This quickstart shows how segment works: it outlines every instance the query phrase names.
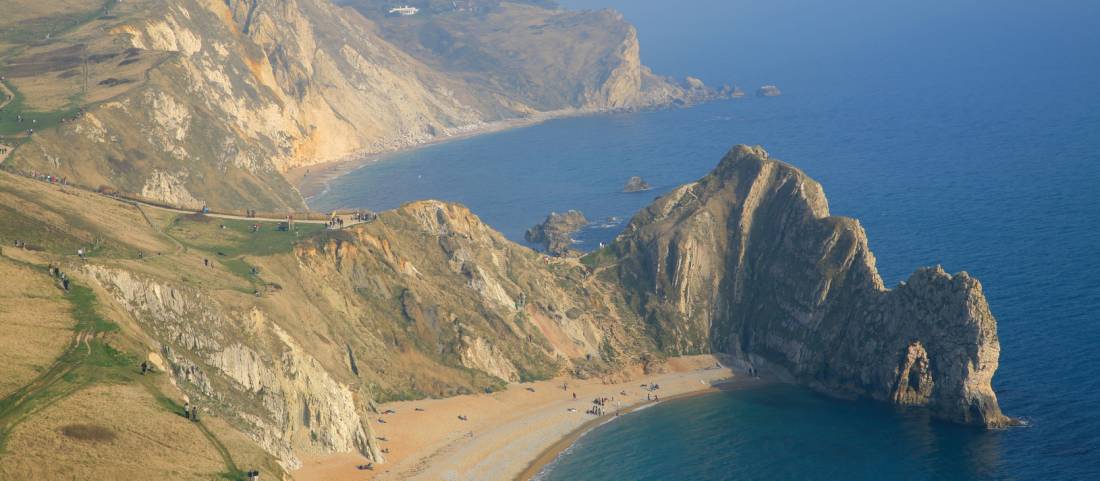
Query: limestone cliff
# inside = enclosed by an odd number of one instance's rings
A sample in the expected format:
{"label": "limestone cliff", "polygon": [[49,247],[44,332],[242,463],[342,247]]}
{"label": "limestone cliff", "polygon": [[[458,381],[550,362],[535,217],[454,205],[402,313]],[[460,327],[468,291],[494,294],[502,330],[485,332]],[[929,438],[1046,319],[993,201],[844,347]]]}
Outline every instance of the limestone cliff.
{"label": "limestone cliff", "polygon": [[[91,188],[104,187],[190,208],[205,203],[217,209],[301,210],[304,201],[283,176],[289,169],[345,158],[350,155],[382,152],[484,128],[490,123],[538,114],[635,108],[684,102],[700,97],[654,75],[641,65],[635,30],[616,13],[589,14],[499,1],[483,14],[457,11],[422,19],[369,18],[329,0],[185,0],[164,3],[154,0],[110,1],[105,15],[102,1],[60,2],[53,9],[87,9],[79,25],[44,40],[8,46],[6,33],[0,33],[0,75],[20,96],[20,113],[36,120],[37,133],[20,136],[6,166],[50,173]],[[0,32],[20,19],[0,20]],[[50,24],[49,18],[34,18],[39,24]]]}
{"label": "limestone cliff", "polygon": [[300,242],[286,252],[241,259],[261,273],[250,278],[251,284],[221,269],[205,266],[202,257],[221,255],[196,245],[148,264],[125,261],[93,261],[78,271],[109,295],[164,360],[177,385],[196,406],[225,419],[289,468],[298,467],[304,454],[357,451],[374,460],[383,460],[371,434],[371,402],[449,396],[502,389],[505,383],[543,379],[566,373],[582,376],[608,374],[629,365],[653,349],[642,324],[622,303],[615,286],[589,278],[578,263],[548,265],[539,254],[505,239],[462,206],[426,200],[380,214],[376,220],[343,231],[325,232]]}
{"label": "limestone cliff", "polygon": [[949,275],[939,268],[917,270],[907,282],[892,290],[884,288],[862,227],[853,219],[831,216],[821,186],[792,166],[769,158],[764,149],[740,146],[733,149],[710,175],[665,195],[635,217],[610,249],[619,262],[617,275],[637,313],[645,317],[660,348],[671,354],[717,351],[729,353],[749,367],[766,368],[836,397],[869,398],[901,405],[926,406],[939,417],[969,424],[1000,426],[1010,422],[1001,412],[990,383],[998,364],[999,348],[995,320],[990,312],[979,282],[965,273]]}

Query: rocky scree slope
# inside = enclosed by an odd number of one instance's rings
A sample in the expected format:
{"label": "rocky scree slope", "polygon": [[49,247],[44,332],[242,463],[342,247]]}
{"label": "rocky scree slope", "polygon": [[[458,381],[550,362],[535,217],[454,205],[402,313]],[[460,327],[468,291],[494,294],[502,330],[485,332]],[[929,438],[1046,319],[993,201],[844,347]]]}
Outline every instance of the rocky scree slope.
{"label": "rocky scree slope", "polygon": [[637,215],[609,250],[619,263],[616,275],[634,309],[645,318],[655,341],[667,353],[727,352],[747,367],[768,369],[820,391],[845,398],[867,398],[909,406],[926,406],[937,416],[962,423],[998,427],[1012,422],[1002,414],[991,384],[1000,352],[996,323],[977,280],[964,273],[949,275],[940,267],[919,270],[894,290],[884,288],[863,229],[855,219],[831,216],[821,186],[794,167],[772,159],[760,147],[737,146],[707,177],[668,193]]}

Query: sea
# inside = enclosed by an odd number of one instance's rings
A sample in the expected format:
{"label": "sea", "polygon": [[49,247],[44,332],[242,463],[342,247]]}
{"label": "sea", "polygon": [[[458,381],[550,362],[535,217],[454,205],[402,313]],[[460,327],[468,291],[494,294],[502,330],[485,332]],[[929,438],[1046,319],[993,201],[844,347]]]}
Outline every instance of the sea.
{"label": "sea", "polygon": [[[833,400],[795,386],[767,385],[672,401],[628,415],[588,433],[538,475],[543,480],[1100,480],[1100,2],[1093,0],[926,0],[921,2],[886,0],[562,0],[571,9],[614,7],[638,27],[644,62],[660,74],[741,86],[749,96],[685,108],[561,119],[391,155],[337,179],[324,194],[310,201],[314,208],[358,207],[382,210],[424,197],[460,202],[515,241],[552,211],[581,210],[593,223],[578,235],[578,249],[593,249],[614,239],[632,214],[669,189],[705,175],[734,144],[759,144],[822,183],[833,214],[858,218],[863,223],[887,286],[903,281],[916,267],[940,264],[950,272],[966,271],[980,279],[999,326],[1001,364],[993,383],[1005,414],[1027,420],[1027,427],[987,431],[932,420],[920,410],[904,411],[876,403]],[[655,187],[646,193],[623,194],[623,183],[638,174]],[[781,97],[759,98],[752,94],[762,84],[777,84]]]}

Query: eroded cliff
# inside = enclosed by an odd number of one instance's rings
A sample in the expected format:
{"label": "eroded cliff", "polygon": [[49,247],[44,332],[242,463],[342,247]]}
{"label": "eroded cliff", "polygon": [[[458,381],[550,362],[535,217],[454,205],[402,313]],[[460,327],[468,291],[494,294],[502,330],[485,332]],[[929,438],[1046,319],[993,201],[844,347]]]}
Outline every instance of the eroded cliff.
{"label": "eroded cliff", "polygon": [[[54,174],[93,189],[102,186],[179,206],[270,210],[303,209],[303,200],[283,176],[289,169],[400,148],[485,128],[492,123],[535,115],[635,108],[689,101],[709,94],[684,89],[652,74],[641,64],[635,30],[619,16],[606,11],[595,15],[498,1],[481,13],[453,11],[426,19],[371,19],[326,0],[187,0],[165,3],[149,0],[120,2],[44,0],[43,8],[0,20],[0,74],[19,99],[0,115],[0,143],[16,146],[5,166]],[[34,28],[64,21],[77,23],[61,32]],[[73,18],[57,12],[72,10]]]}
{"label": "eroded cliff", "polygon": [[763,148],[735,147],[709,176],[668,193],[637,215],[608,251],[619,262],[616,274],[635,310],[646,319],[656,343],[667,353],[726,352],[748,367],[768,369],[829,394],[851,398],[864,397],[902,405],[925,406],[938,416],[967,424],[1000,426],[1010,422],[1001,412],[990,383],[998,364],[999,348],[995,322],[978,281],[964,273],[951,276],[938,267],[918,270],[907,282],[892,290],[884,287],[861,225],[854,219],[831,216],[822,187],[793,166],[769,158]]}

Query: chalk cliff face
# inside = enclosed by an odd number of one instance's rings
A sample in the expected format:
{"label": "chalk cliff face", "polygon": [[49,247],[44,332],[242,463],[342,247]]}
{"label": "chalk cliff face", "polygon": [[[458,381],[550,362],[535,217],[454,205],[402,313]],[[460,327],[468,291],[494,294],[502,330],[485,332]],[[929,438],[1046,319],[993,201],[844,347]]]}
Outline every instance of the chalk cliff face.
{"label": "chalk cliff face", "polygon": [[[371,434],[370,415],[372,402],[477,393],[503,388],[505,383],[543,379],[567,373],[580,376],[606,375],[633,363],[653,349],[639,318],[623,306],[615,286],[588,278],[579,263],[548,265],[539,254],[505,239],[462,206],[425,200],[382,214],[373,222],[299,242],[291,252],[246,259],[262,273],[257,278],[266,286],[251,294],[235,278],[210,278],[214,271],[194,273],[188,261],[165,260],[170,273],[142,266],[87,264],[80,270],[114,300],[148,338],[178,386],[194,404],[229,421],[288,468],[297,468],[303,454],[358,451],[371,459],[383,460]],[[191,282],[174,277],[175,268],[200,277]]]}
{"label": "chalk cliff face", "polygon": [[611,248],[619,263],[617,275],[634,309],[647,320],[655,340],[664,352],[679,354],[714,351],[729,353],[746,366],[765,367],[821,391],[841,397],[874,399],[902,405],[925,406],[940,417],[968,424],[999,426],[1009,422],[1000,410],[990,383],[998,364],[999,348],[995,322],[978,281],[963,273],[951,276],[938,267],[916,271],[907,282],[892,290],[884,288],[862,227],[853,219],[831,216],[821,186],[793,167],[769,158],[764,149],[739,146],[732,150],[709,176],[666,194],[636,216]]}
{"label": "chalk cliff face", "polygon": [[[636,108],[687,101],[700,96],[652,74],[641,63],[635,30],[616,13],[589,14],[504,2],[478,14],[461,11],[440,13],[420,28],[402,19],[365,17],[352,8],[335,5],[329,0],[183,0],[164,4],[150,0],[133,0],[112,5],[109,15],[96,16],[97,2],[87,24],[15,53],[0,65],[14,87],[45,110],[47,100],[34,89],[81,99],[87,112],[52,128],[42,128],[6,162],[14,167],[51,173],[92,188],[103,186],[190,208],[205,203],[216,208],[303,209],[303,200],[283,176],[289,169],[409,146],[486,127],[489,123],[549,112]],[[78,85],[67,80],[79,76],[85,80]]]}

